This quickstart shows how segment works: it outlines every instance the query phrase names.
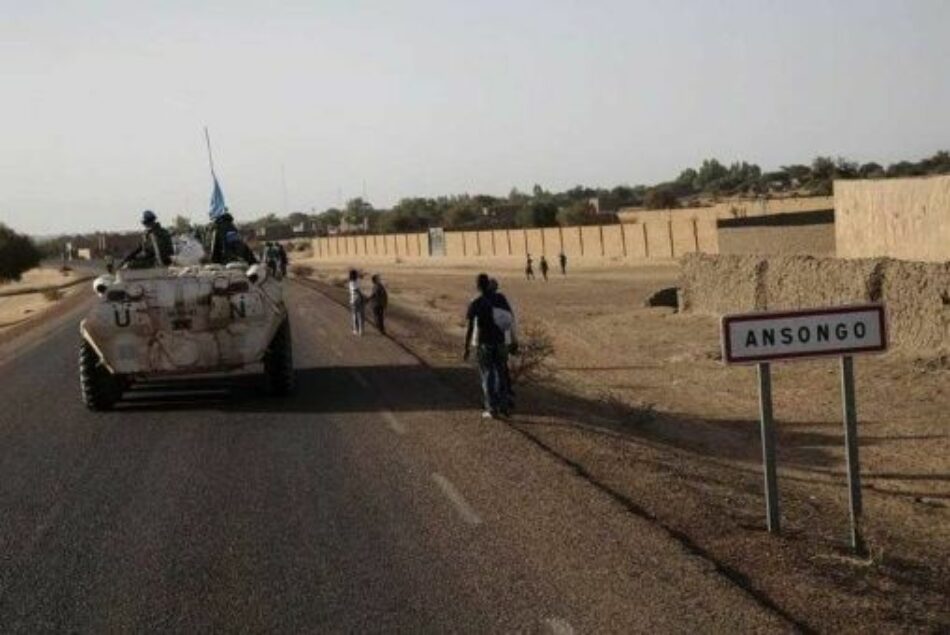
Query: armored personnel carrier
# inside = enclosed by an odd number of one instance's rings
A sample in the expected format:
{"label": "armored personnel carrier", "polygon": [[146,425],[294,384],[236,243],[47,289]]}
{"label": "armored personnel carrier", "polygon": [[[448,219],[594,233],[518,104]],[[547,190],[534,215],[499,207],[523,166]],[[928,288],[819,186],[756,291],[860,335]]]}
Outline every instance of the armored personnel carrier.
{"label": "armored personnel carrier", "polygon": [[266,387],[274,395],[283,395],[292,391],[294,379],[291,333],[280,282],[267,274],[263,266],[234,263],[223,267],[219,265],[201,265],[142,270],[123,270],[98,277],[92,284],[99,300],[80,325],[79,375],[83,402],[92,410],[110,410],[135,380],[159,376],[175,376],[237,370],[262,362]]}

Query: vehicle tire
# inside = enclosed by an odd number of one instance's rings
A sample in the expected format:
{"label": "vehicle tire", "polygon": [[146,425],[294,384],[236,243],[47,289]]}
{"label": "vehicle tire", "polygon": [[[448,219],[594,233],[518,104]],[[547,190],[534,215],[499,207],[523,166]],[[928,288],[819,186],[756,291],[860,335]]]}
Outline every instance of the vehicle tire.
{"label": "vehicle tire", "polygon": [[263,358],[265,378],[268,392],[273,395],[283,396],[289,394],[294,389],[294,371],[291,333],[289,321],[285,319],[281,324],[274,336]]}
{"label": "vehicle tire", "polygon": [[79,357],[79,374],[81,391],[83,402],[90,410],[99,411],[111,409],[120,396],[121,391],[116,379],[108,369],[102,364],[97,352],[84,338],[80,344]]}

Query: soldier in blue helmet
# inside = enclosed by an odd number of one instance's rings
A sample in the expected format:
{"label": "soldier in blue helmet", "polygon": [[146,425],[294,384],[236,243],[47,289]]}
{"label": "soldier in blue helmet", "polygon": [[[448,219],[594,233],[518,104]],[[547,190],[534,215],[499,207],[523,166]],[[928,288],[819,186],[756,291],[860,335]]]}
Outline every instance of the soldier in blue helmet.
{"label": "soldier in blue helmet", "polygon": [[226,207],[218,209],[213,208],[209,215],[211,222],[207,233],[208,239],[208,246],[206,250],[209,255],[210,262],[224,265],[231,262],[242,261],[250,265],[258,262],[252,251],[243,239]]}
{"label": "soldier in blue helmet", "polygon": [[166,266],[170,265],[174,249],[170,234],[158,221],[155,213],[150,210],[145,210],[142,214],[141,221],[145,229],[140,245],[124,258],[120,266],[127,265],[131,268],[149,268]]}

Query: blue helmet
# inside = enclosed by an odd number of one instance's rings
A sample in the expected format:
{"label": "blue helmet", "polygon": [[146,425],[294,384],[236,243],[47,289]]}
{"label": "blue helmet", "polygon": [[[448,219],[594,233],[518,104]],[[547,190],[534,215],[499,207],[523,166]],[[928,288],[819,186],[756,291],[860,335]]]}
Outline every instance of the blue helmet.
{"label": "blue helmet", "polygon": [[145,210],[142,214],[141,221],[143,225],[149,225],[155,222],[157,219],[156,215],[150,210]]}

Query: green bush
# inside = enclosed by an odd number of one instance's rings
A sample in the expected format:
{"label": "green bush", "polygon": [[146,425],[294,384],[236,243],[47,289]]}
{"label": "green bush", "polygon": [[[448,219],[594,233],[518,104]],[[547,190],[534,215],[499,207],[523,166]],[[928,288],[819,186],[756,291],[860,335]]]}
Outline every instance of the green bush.
{"label": "green bush", "polygon": [[18,234],[4,225],[0,223],[0,282],[15,281],[19,280],[23,272],[38,265],[41,259],[41,253],[29,237]]}

